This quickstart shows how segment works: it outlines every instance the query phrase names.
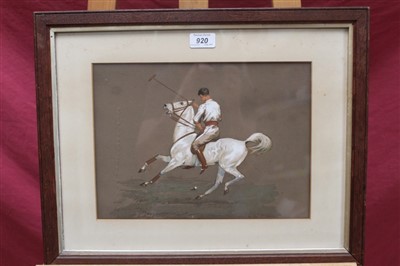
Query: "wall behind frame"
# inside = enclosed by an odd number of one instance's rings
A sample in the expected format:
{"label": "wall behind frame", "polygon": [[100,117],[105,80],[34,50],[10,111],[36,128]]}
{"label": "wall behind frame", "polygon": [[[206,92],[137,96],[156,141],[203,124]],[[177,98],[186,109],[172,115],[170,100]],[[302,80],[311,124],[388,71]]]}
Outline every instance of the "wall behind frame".
{"label": "wall behind frame", "polygon": [[[42,252],[40,199],[37,148],[37,135],[35,101],[33,38],[33,26],[32,11],[86,10],[87,6],[86,1],[2,1],[1,6],[1,88],[2,107],[1,122],[2,167],[1,178],[1,218],[0,222],[1,234],[0,265],[31,265],[40,264],[43,260]],[[399,65],[398,16],[400,6],[398,0],[378,1],[367,1],[343,0],[339,1],[303,0],[302,7],[371,6],[370,76],[369,83],[369,139],[367,203],[365,266],[386,265],[398,265],[399,227],[398,213],[399,205],[399,144],[398,140],[399,132]],[[128,0],[118,4],[117,8],[172,8],[178,6],[178,1],[152,1]],[[210,8],[223,7],[269,7],[270,1],[255,0],[245,1],[210,0]]]}

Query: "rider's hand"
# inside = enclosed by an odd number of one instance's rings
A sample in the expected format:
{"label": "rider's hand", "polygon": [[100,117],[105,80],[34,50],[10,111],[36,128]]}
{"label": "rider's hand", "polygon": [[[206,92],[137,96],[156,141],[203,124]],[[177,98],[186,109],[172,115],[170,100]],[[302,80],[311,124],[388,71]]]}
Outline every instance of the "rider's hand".
{"label": "rider's hand", "polygon": [[204,130],[202,130],[196,129],[195,131],[197,135],[198,136],[202,134],[203,134]]}

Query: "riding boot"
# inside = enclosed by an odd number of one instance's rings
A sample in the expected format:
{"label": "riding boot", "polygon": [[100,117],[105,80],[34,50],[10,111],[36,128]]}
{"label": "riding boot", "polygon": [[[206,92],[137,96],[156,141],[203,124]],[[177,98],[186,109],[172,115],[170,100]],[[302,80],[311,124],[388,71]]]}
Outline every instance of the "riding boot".
{"label": "riding boot", "polygon": [[197,151],[196,149],[196,154],[198,158],[201,163],[201,165],[202,165],[200,174],[201,174],[208,168],[205,157],[204,156],[201,150],[199,148]]}

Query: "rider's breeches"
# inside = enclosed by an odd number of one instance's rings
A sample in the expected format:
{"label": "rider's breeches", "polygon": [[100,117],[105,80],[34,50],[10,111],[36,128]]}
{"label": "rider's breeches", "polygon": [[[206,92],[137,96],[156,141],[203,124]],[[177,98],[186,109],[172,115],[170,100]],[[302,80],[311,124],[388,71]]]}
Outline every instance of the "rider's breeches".
{"label": "rider's breeches", "polygon": [[210,126],[206,126],[203,133],[197,137],[195,141],[193,142],[192,146],[194,150],[198,150],[200,146],[209,142],[219,137],[219,130],[218,126],[212,125]]}

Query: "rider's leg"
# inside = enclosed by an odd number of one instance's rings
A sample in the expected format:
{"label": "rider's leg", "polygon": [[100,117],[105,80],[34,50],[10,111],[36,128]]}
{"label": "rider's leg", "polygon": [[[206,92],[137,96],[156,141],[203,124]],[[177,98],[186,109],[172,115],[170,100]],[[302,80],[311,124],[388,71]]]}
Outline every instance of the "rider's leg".
{"label": "rider's leg", "polygon": [[192,148],[197,156],[197,157],[201,164],[201,170],[200,174],[201,174],[208,168],[207,163],[203,153],[200,148],[200,146],[204,145],[208,140],[210,138],[203,132],[200,136],[196,138],[194,142],[192,144]]}
{"label": "rider's leg", "polygon": [[219,134],[219,128],[215,126],[207,126],[202,134],[196,138],[194,142],[192,143],[192,147],[199,160],[202,165],[200,174],[201,174],[208,168],[206,160],[204,155],[200,148],[201,145],[204,145],[214,139],[218,138]]}
{"label": "rider's leg", "polygon": [[206,160],[203,153],[200,149],[195,149],[196,154],[201,164],[202,165],[200,174],[202,174],[208,167]]}

